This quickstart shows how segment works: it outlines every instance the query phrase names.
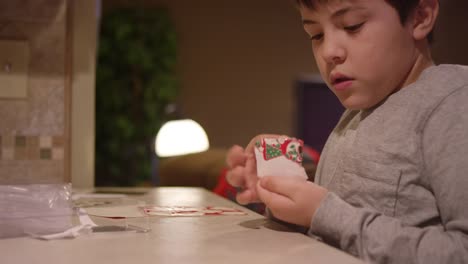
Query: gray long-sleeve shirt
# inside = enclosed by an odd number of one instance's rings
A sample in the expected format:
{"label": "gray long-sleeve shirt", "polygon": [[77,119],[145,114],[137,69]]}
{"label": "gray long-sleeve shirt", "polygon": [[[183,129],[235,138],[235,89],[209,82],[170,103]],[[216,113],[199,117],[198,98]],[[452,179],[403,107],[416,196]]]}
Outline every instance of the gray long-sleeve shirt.
{"label": "gray long-sleeve shirt", "polygon": [[389,96],[385,101],[373,109],[362,111],[346,111],[337,126],[331,134],[323,151],[316,176],[316,183],[325,187],[330,191],[324,199],[312,220],[309,235],[321,237],[325,241],[369,262],[378,263],[468,263],[468,68],[454,65],[431,66],[423,72],[418,81]]}

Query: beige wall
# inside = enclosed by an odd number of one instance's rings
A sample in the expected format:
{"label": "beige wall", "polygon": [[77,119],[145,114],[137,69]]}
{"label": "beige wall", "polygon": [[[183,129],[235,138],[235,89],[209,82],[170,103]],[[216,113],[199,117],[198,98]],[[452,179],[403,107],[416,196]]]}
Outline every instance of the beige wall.
{"label": "beige wall", "polygon": [[224,147],[234,144],[246,144],[252,136],[263,132],[289,134],[293,134],[294,98],[293,80],[301,73],[313,70],[314,65],[306,36],[302,31],[300,19],[290,1],[257,0],[253,1],[206,1],[197,1],[176,1],[171,8],[180,38],[180,75],[182,79],[182,90],[180,102],[186,115],[199,121],[206,130],[213,146]]}
{"label": "beige wall", "polygon": [[[167,5],[176,26],[179,42],[179,61],[178,68],[181,84],[180,104],[185,115],[200,122],[207,131],[213,147],[227,147],[234,143],[245,144],[255,134],[265,132],[294,134],[294,92],[293,83],[296,77],[302,73],[314,73],[316,69],[306,36],[302,31],[299,17],[290,0],[270,1],[272,0],[237,1],[201,0],[196,1],[178,0],[163,0],[123,1],[114,0],[105,2],[105,7],[122,5],[143,3],[148,6]],[[434,56],[437,62],[462,63],[468,64],[468,17],[464,14],[468,9],[468,1],[458,0],[443,1],[444,7],[436,35],[437,41],[434,46]]]}
{"label": "beige wall", "polygon": [[[29,60],[27,70],[21,74],[26,75],[27,90],[26,97],[20,98],[0,98],[0,184],[8,183],[13,184],[69,181],[68,159],[69,137],[68,124],[69,104],[67,103],[69,92],[67,85],[67,61],[66,28],[67,0],[29,0],[25,1],[0,1],[0,40],[20,40],[28,43],[29,51]],[[0,83],[0,89],[8,87],[1,87],[6,83]]]}
{"label": "beige wall", "polygon": [[[177,30],[179,50],[178,71],[181,83],[180,105],[185,116],[197,120],[206,130],[212,146],[225,147],[235,143],[244,144],[255,134],[265,132],[291,134],[293,129],[294,101],[293,80],[301,73],[313,70],[314,65],[306,36],[302,31],[298,15],[290,1],[248,0],[232,1],[206,0],[194,1],[172,0],[146,1],[149,6],[167,5]],[[118,1],[105,1],[104,4],[115,6]],[[130,1],[119,1],[125,4]]]}

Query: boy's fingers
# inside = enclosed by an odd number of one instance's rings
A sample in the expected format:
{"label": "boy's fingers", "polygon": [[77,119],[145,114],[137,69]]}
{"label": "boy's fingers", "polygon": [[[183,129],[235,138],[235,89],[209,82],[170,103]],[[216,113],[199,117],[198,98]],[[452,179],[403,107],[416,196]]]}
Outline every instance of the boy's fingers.
{"label": "boy's fingers", "polygon": [[303,179],[294,177],[269,176],[267,176],[260,179],[260,186],[268,191],[282,195],[282,196],[291,197],[300,189],[302,185],[307,183],[307,181]]}
{"label": "boy's fingers", "polygon": [[238,192],[236,196],[236,199],[239,204],[245,205],[253,202],[257,202],[258,200],[256,193],[254,190],[255,189],[246,189],[241,192]]}
{"label": "boy's fingers", "polygon": [[256,188],[255,187],[255,185],[258,180],[258,178],[256,174],[256,161],[254,156],[253,155],[249,155],[247,158],[245,165],[245,171],[244,169],[245,175],[246,173],[248,187]]}
{"label": "boy's fingers", "polygon": [[240,165],[240,166],[244,165],[246,158],[246,156],[243,148],[237,145],[233,145],[229,150],[226,157],[226,163],[229,168],[233,168]]}
{"label": "boy's fingers", "polygon": [[255,159],[252,155],[249,155],[245,162],[245,166],[237,166],[229,171],[226,176],[228,183],[235,187],[241,187],[245,189],[238,192],[236,196],[236,200],[241,204],[247,204],[259,201],[255,190],[257,181]]}
{"label": "boy's fingers", "polygon": [[253,154],[254,153],[254,149],[256,142],[261,140],[264,136],[265,135],[259,135],[255,137],[249,142],[250,143],[246,146],[245,151],[247,153]]}
{"label": "boy's fingers", "polygon": [[257,184],[257,189],[256,187],[257,194],[260,200],[265,203],[265,205],[273,211],[275,211],[280,208],[287,208],[291,206],[292,206],[292,202],[289,198],[275,192],[273,192],[263,187],[262,186],[262,185],[259,180]]}
{"label": "boy's fingers", "polygon": [[226,179],[227,180],[229,184],[235,187],[242,187],[246,185],[245,172],[244,167],[238,166],[227,172]]}
{"label": "boy's fingers", "polygon": [[256,174],[256,170],[255,159],[253,156],[249,156],[246,161],[243,173],[244,173],[245,181],[245,187],[246,189],[241,192],[238,193],[236,198],[239,203],[242,204],[247,204],[258,201],[258,197],[256,191],[256,185],[258,181],[257,175]]}

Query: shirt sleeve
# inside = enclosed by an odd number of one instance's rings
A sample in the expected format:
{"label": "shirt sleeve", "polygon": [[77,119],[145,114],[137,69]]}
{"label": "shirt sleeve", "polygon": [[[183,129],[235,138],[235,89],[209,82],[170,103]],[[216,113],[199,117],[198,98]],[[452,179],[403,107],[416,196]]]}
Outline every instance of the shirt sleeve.
{"label": "shirt sleeve", "polygon": [[372,263],[465,263],[468,259],[468,102],[468,89],[464,88],[456,91],[449,96],[432,112],[424,127],[421,144],[424,161],[424,176],[428,179],[431,191],[436,198],[441,224],[423,227],[405,226],[399,219],[387,216],[369,209],[353,207],[335,194],[330,191],[325,197],[312,220],[309,235],[319,235],[324,241]]}

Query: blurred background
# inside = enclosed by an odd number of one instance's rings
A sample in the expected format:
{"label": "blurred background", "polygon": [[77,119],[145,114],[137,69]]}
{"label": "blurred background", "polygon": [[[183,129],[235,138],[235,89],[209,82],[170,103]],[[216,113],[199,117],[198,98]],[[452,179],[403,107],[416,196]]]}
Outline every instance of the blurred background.
{"label": "blurred background", "polygon": [[[1,1],[0,6],[0,36],[2,40],[26,43],[28,58],[29,67],[19,73],[28,80],[25,94],[18,97],[8,93],[0,94],[0,118],[4,124],[0,130],[0,178],[3,182],[56,181],[70,181],[77,187],[108,186],[189,185],[207,185],[207,179],[191,182],[195,177],[182,180],[168,181],[161,180],[162,170],[167,174],[184,164],[204,165],[199,170],[219,175],[227,148],[234,144],[245,145],[255,134],[272,133],[301,136],[306,117],[300,115],[305,103],[300,102],[300,89],[310,83],[315,85],[317,72],[308,39],[302,28],[299,15],[291,0],[271,1],[165,0],[30,0],[26,1]],[[468,2],[461,0],[443,0],[433,46],[433,56],[437,63],[468,64]],[[161,126],[168,120],[192,118],[204,129],[209,140],[209,154],[172,163],[175,159],[155,156],[154,141]],[[326,114],[338,105],[331,101],[316,111],[333,123],[337,113]],[[310,120],[318,130],[329,131],[329,125],[323,128],[323,121]],[[168,178],[176,179],[190,171],[197,171],[193,167]],[[323,93],[323,98],[316,98],[318,102],[328,102],[330,94]],[[3,58],[16,54],[2,49]],[[209,189],[216,185],[216,180],[209,180]]]}

